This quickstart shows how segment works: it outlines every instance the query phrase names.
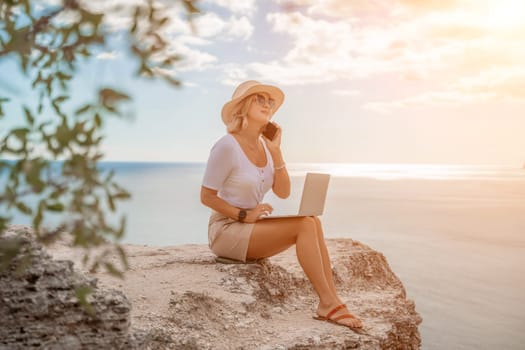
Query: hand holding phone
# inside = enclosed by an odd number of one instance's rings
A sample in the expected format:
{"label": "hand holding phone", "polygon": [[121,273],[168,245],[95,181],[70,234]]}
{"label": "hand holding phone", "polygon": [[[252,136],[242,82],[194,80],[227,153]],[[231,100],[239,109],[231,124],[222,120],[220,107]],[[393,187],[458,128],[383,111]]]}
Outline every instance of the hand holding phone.
{"label": "hand holding phone", "polygon": [[275,136],[278,130],[278,127],[274,124],[272,122],[268,122],[265,127],[262,133],[263,135],[271,141]]}

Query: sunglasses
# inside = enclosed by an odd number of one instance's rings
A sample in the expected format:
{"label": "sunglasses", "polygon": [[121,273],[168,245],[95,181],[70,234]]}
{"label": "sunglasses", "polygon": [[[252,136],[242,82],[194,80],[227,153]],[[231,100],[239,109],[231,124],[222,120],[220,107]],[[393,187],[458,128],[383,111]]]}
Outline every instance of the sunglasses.
{"label": "sunglasses", "polygon": [[256,101],[259,106],[264,107],[268,102],[269,108],[273,110],[276,104],[276,102],[274,99],[270,98],[267,99],[264,95],[259,94],[255,94]]}

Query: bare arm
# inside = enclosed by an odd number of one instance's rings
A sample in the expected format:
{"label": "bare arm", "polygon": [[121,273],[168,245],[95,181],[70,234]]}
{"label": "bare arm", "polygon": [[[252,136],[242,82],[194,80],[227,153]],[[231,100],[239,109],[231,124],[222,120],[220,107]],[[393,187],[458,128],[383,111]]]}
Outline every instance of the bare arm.
{"label": "bare arm", "polygon": [[228,203],[224,200],[217,196],[218,191],[201,186],[201,193],[200,195],[202,204],[224,215],[233,219],[237,220],[239,211],[240,209],[233,206]]}
{"label": "bare arm", "polygon": [[[203,204],[220,213],[235,220],[238,220],[238,216],[240,209],[231,205],[217,195],[217,190],[210,189],[201,185],[201,193],[200,195],[202,204]],[[244,222],[249,223],[253,223],[258,220],[260,215],[266,211],[270,212],[274,209],[268,203],[258,204],[254,209],[247,210],[247,215]]]}
{"label": "bare arm", "polygon": [[272,189],[275,194],[280,198],[284,199],[289,197],[291,187],[289,175],[287,170],[285,166],[285,163],[280,151],[274,155],[272,152],[272,157],[274,161],[274,165],[275,169],[274,179]]}
{"label": "bare arm", "polygon": [[285,164],[280,147],[281,141],[281,129],[278,125],[278,130],[273,140],[265,139],[266,144],[271,154],[273,160],[275,171],[273,184],[272,189],[275,194],[280,198],[284,199],[289,197],[291,187],[289,175],[287,170]]}

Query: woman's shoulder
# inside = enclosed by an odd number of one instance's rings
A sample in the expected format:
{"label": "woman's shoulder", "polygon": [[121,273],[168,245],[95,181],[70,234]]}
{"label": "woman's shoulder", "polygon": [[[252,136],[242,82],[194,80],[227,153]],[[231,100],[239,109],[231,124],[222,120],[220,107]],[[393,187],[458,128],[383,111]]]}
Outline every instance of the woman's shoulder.
{"label": "woman's shoulder", "polygon": [[218,149],[232,151],[235,149],[235,142],[236,142],[234,138],[231,134],[228,133],[217,140],[213,146],[214,149]]}
{"label": "woman's shoulder", "polygon": [[224,135],[217,140],[216,143],[233,144],[234,138],[234,137],[232,134],[228,133]]}

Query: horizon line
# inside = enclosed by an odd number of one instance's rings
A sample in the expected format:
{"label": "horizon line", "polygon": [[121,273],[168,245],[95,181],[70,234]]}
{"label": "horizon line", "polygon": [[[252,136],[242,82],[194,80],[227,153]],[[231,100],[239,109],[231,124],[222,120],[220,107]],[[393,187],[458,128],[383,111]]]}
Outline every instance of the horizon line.
{"label": "horizon line", "polygon": [[[331,161],[317,162],[306,162],[287,162],[288,165],[300,166],[301,165],[330,165],[334,166],[349,165],[366,165],[371,166],[371,165],[414,166],[447,166],[451,167],[464,166],[495,167],[510,167],[525,168],[525,164],[505,163],[449,163],[437,162],[433,163],[411,162],[335,162]],[[108,163],[130,163],[153,164],[192,164],[199,165],[206,164],[206,161],[171,161],[161,160],[157,161],[143,160],[99,160],[97,164]],[[21,159],[0,158],[0,161],[4,161],[13,162]],[[64,160],[56,160],[46,159],[50,162],[64,162]]]}

